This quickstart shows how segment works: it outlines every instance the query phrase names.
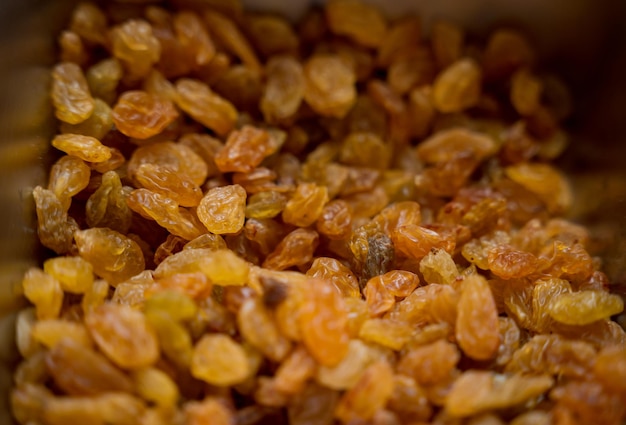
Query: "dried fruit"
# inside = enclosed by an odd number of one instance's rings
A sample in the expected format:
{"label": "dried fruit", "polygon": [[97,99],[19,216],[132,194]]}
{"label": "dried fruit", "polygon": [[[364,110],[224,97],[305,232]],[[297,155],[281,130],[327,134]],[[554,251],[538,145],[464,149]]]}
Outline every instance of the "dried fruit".
{"label": "dried fruit", "polygon": [[45,361],[47,369],[55,381],[56,385],[69,395],[82,396],[96,395],[108,392],[130,392],[132,388],[131,380],[120,370],[115,367],[102,355],[88,348],[77,344],[67,337],[61,340],[47,353]]}
{"label": "dried fruit", "polygon": [[550,300],[546,308],[550,316],[558,322],[570,325],[586,325],[622,312],[624,308],[624,304],[622,298],[615,294],[610,294],[604,291],[590,290],[591,291],[568,292],[559,294]]}
{"label": "dried fruit", "polygon": [[271,134],[267,131],[253,126],[245,126],[239,130],[233,131],[229,136],[224,147],[215,156],[215,162],[218,168],[222,172],[250,172],[263,161],[263,159],[271,154],[276,150],[277,146],[273,146]]}
{"label": "dried fruit", "polygon": [[331,281],[344,297],[351,297],[360,298],[361,295],[358,282],[356,278],[350,269],[334,258],[322,257],[318,257],[313,262],[306,274],[311,277],[323,279]]}
{"label": "dried fruit", "polygon": [[513,375],[509,376],[501,375],[499,376],[491,372],[479,371],[467,371],[456,381],[451,389],[446,401],[445,408],[450,415],[456,417],[463,417],[490,410],[515,406],[540,395],[553,386],[553,380],[546,375],[533,376]]}
{"label": "dried fruit", "polygon": [[112,111],[112,118],[118,130],[127,136],[139,139],[147,139],[159,134],[179,116],[179,115],[172,102],[163,98],[154,96],[144,91],[129,91],[122,94],[118,99]]}
{"label": "dried fruit", "polygon": [[326,366],[335,366],[345,357],[348,351],[349,341],[347,330],[347,314],[346,307],[337,289],[328,281],[317,279],[310,279],[307,283],[309,294],[300,309],[297,319],[304,343],[306,347],[319,364]]}
{"label": "dried fruit", "polygon": [[246,354],[242,346],[234,341],[228,336],[222,334],[204,335],[195,345],[191,362],[191,373],[197,378],[216,386],[228,386],[242,382],[248,377],[250,370]]}
{"label": "dried fruit", "polygon": [[498,314],[492,293],[487,282],[481,275],[471,275],[464,279],[458,306],[458,314],[456,322],[456,335],[459,345],[466,355],[477,360],[487,360],[495,355],[500,342],[498,327]]}
{"label": "dried fruit", "polygon": [[198,206],[197,213],[200,220],[211,233],[218,234],[237,233],[243,228],[245,218],[246,192],[240,185],[231,185],[214,188],[208,191],[201,200]]}
{"label": "dried fruit", "polygon": [[433,104],[438,111],[445,113],[460,112],[477,104],[481,93],[481,73],[480,68],[476,62],[471,59],[460,59],[450,65],[438,76],[433,85]]}
{"label": "dried fruit", "polygon": [[52,142],[53,146],[69,155],[75,156],[87,162],[92,162],[96,163],[106,161],[110,159],[112,155],[111,150],[95,138],[78,134],[64,134],[55,136]]}
{"label": "dried fruit", "polygon": [[94,108],[94,100],[92,97],[84,75],[80,67],[73,63],[62,63],[54,67],[52,74],[53,83],[51,93],[52,101],[55,108],[55,114],[58,119],[69,124],[78,124],[89,118],[93,112]]}
{"label": "dried fruit", "polygon": [[300,63],[294,59],[288,56],[275,56],[270,59],[266,65],[266,71],[268,75],[268,80],[261,100],[260,107],[266,121],[272,123],[277,122],[281,122],[290,118],[296,113],[303,99],[304,93],[304,76],[302,67]]}
{"label": "dried fruit", "polygon": [[205,84],[199,81],[186,78],[176,81],[176,103],[181,109],[192,117],[192,118],[220,135],[225,135],[232,129],[237,119],[237,111],[231,103],[216,94]]}
{"label": "dried fruit", "polygon": [[126,306],[108,303],[102,305],[85,315],[85,322],[93,338],[101,351],[114,362],[122,368],[135,369],[152,365],[158,359],[159,349],[156,336],[143,314]]}
{"label": "dried fruit", "polygon": [[24,296],[35,306],[38,320],[57,318],[59,316],[62,306],[64,296],[61,283],[54,277],[37,268],[31,268],[26,272],[22,281],[22,287],[24,292]]}
{"label": "dried fruit", "polygon": [[318,54],[310,58],[304,65],[304,76],[305,82],[304,99],[315,111],[322,115],[340,118],[344,117],[353,105],[356,99],[356,90],[354,86],[356,79],[353,69],[338,56]]}
{"label": "dried fruit", "polygon": [[494,424],[619,424],[626,418],[624,296],[602,267],[603,235],[562,218],[574,203],[569,180],[551,160],[562,154],[569,138],[559,125],[571,113],[572,100],[562,82],[535,63],[535,52],[521,33],[504,27],[488,35],[486,45],[452,21],[431,20],[427,38],[417,14],[388,21],[376,7],[360,0],[330,0],[306,13],[299,25],[264,11],[245,12],[238,0],[163,3],[139,1],[77,4],[66,28],[56,37],[60,62],[52,70],[50,93],[59,131],[50,144],[61,152],[51,164],[48,186],[32,189],[40,243],[56,253],[26,271],[19,290],[32,305],[15,314],[15,342],[22,359],[16,366],[10,400],[13,417],[19,424],[218,425],[273,423],[300,425]]}
{"label": "dried fruit", "polygon": [[305,265],[311,261],[315,250],[319,242],[319,235],[313,230],[303,228],[299,228],[286,235],[284,239],[280,242],[273,252],[268,255],[263,263],[264,268],[276,270],[283,270],[295,266]]}
{"label": "dried fruit", "polygon": [[92,264],[80,257],[58,257],[49,259],[44,262],[44,272],[59,282],[61,287],[65,291],[75,293],[85,293],[92,285],[94,280]]}
{"label": "dried fruit", "polygon": [[456,346],[444,340],[440,339],[435,342],[418,347],[413,349],[409,349],[401,358],[398,364],[398,371],[404,375],[412,377],[418,383],[422,385],[433,385],[445,381],[460,359],[460,352]]}
{"label": "dried fruit", "polygon": [[126,71],[130,77],[138,79],[147,76],[151,69],[152,65],[159,60],[161,52],[161,46],[157,38],[154,36],[151,25],[146,21],[139,19],[129,20],[117,26],[112,28],[109,34],[113,55],[122,62]]}
{"label": "dried fruit", "polygon": [[237,314],[237,322],[241,333],[245,340],[260,351],[272,361],[279,362],[287,355],[291,347],[291,345],[285,337],[281,335],[270,313],[258,298],[251,298],[242,304]]}
{"label": "dried fruit", "polygon": [[318,186],[313,183],[303,183],[298,185],[293,195],[286,204],[282,214],[283,220],[287,223],[302,227],[307,227],[315,222],[321,214],[324,206],[328,201],[328,194],[325,186]]}
{"label": "dried fruit", "polygon": [[330,30],[335,34],[349,37],[358,43],[368,47],[376,47],[380,46],[385,38],[387,27],[386,21],[379,10],[370,5],[353,0],[334,0],[328,2],[325,7],[325,14]]}
{"label": "dried fruit", "polygon": [[136,242],[120,233],[106,228],[93,228],[76,232],[74,235],[80,256],[90,263],[95,273],[113,285],[129,279],[143,271],[145,267],[143,252]]}
{"label": "dried fruit", "polygon": [[340,400],[335,411],[335,416],[344,423],[349,423],[354,420],[367,420],[372,418],[378,410],[383,408],[391,396],[393,389],[393,376],[391,368],[385,361],[379,361],[366,368],[360,378],[356,385],[345,393]]}

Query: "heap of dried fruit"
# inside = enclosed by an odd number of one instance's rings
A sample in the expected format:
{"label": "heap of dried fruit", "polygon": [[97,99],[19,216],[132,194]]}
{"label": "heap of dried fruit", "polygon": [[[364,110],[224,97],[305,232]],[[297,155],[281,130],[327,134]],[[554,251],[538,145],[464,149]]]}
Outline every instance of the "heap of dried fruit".
{"label": "heap of dried fruit", "polygon": [[590,248],[588,230],[563,218],[573,200],[568,180],[550,161],[562,153],[567,138],[558,125],[571,108],[565,89],[554,78],[536,72],[534,51],[519,31],[497,29],[482,46],[467,41],[463,29],[448,21],[435,22],[427,35],[414,15],[389,22],[378,10],[356,0],[330,0],[323,8],[311,10],[295,27],[277,15],[244,12],[236,0],[145,5],[141,2],[108,2],[102,9],[90,3],[79,3],[59,41],[61,62],[53,68],[51,98],[60,125],[51,145],[63,153],[51,168],[48,185],[34,189],[40,242],[57,255],[25,273],[22,289],[32,306],[18,313],[17,344],[23,359],[15,373],[10,405],[19,424],[180,425],[485,424],[620,424],[626,417],[626,331],[612,318],[624,307]]}

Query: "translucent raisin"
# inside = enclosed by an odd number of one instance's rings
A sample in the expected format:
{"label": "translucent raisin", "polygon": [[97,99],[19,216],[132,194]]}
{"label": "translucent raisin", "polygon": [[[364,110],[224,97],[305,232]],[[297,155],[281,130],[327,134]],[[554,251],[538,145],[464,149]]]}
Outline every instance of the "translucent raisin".
{"label": "translucent raisin", "polygon": [[118,99],[113,109],[112,117],[117,129],[127,136],[139,139],[146,139],[159,134],[178,117],[178,113],[172,102],[166,99],[154,96],[146,92],[137,90],[123,93]]}
{"label": "translucent raisin", "polygon": [[94,228],[76,232],[74,235],[80,256],[92,264],[95,273],[113,285],[124,281],[136,275],[144,270],[145,264],[143,253],[136,242],[122,234],[107,228]]}
{"label": "translucent raisin", "polygon": [[135,180],[143,187],[166,196],[175,201],[180,205],[186,207],[198,206],[202,198],[202,192],[198,186],[185,174],[176,173],[167,167],[146,163],[139,166],[134,175]]}
{"label": "translucent raisin", "polygon": [[209,63],[215,55],[216,51],[214,43],[206,28],[200,17],[196,14],[190,11],[182,11],[174,15],[172,24],[175,34],[182,48],[192,64],[192,69],[200,67]]}
{"label": "translucent raisin", "polygon": [[237,321],[241,334],[250,344],[258,349],[267,357],[271,360],[277,362],[282,361],[289,351],[292,345],[289,342],[279,331],[270,312],[263,305],[262,301],[257,298],[253,298],[244,302],[237,314]]}
{"label": "translucent raisin", "polygon": [[[299,44],[299,40],[290,24],[286,21],[284,17],[267,14],[255,14],[248,17],[247,22],[246,30],[250,35],[251,40],[263,56],[268,57],[278,54],[291,53],[297,51]],[[272,73],[268,72],[269,76]]]}
{"label": "translucent raisin", "polygon": [[603,319],[608,318],[623,311],[624,307],[623,300],[618,295],[596,290],[588,290],[586,291],[572,292],[559,294],[552,299],[547,306],[547,310],[552,318],[561,323],[572,325],[585,325]]}
{"label": "translucent raisin", "polygon": [[297,322],[301,331],[304,344],[319,364],[327,366],[333,366],[339,363],[346,355],[348,351],[349,340],[346,326],[347,322],[347,311],[341,295],[332,283],[318,279],[311,279],[307,283],[309,293],[300,310],[297,318]]}
{"label": "translucent raisin", "polygon": [[58,135],[53,139],[52,144],[54,147],[66,153],[77,157],[88,162],[103,162],[111,158],[112,154],[110,148],[109,148],[93,137],[76,134],[61,134],[63,135]]}
{"label": "translucent raisin", "polygon": [[367,420],[372,418],[379,409],[383,408],[391,396],[393,389],[393,373],[391,368],[385,361],[379,361],[371,365],[365,370],[356,385],[342,396],[335,411],[335,416],[345,424],[349,423],[354,420]]}
{"label": "translucent raisin", "polygon": [[106,227],[119,232],[123,233],[127,232],[131,224],[132,213],[126,202],[126,194],[123,188],[120,177],[115,171],[108,171],[102,175],[102,181],[99,187],[89,198],[86,205],[86,220],[88,225],[92,227]]}
{"label": "translucent raisin", "polygon": [[244,126],[239,130],[233,131],[229,136],[223,149],[218,152],[215,156],[215,162],[218,168],[222,172],[250,172],[262,162],[264,158],[275,152],[277,146],[274,147],[272,138],[269,132],[263,129],[251,126]]}
{"label": "translucent raisin", "polygon": [[62,63],[54,67],[52,74],[53,81],[51,94],[56,116],[61,121],[71,124],[77,124],[82,122],[89,118],[93,112],[94,108],[94,100],[92,97],[84,75],[80,67],[73,63]]}
{"label": "translucent raisin", "polygon": [[410,340],[413,331],[413,327],[405,323],[400,323],[392,320],[381,318],[373,318],[365,321],[362,325],[359,331],[359,338],[364,341],[377,344],[381,346],[397,351],[401,350],[406,343]]}
{"label": "translucent raisin", "polygon": [[340,118],[346,115],[356,100],[356,90],[354,86],[356,78],[353,70],[339,56],[318,54],[310,58],[304,65],[305,88],[304,97],[307,102],[318,114]]}
{"label": "translucent raisin", "polygon": [[108,104],[101,99],[95,98],[94,101],[94,110],[90,117],[78,124],[74,124],[62,123],[60,127],[62,133],[70,133],[93,137],[100,140],[104,138],[113,128],[113,124],[112,111]]}
{"label": "translucent raisin", "polygon": [[334,0],[325,5],[325,14],[330,30],[335,34],[349,37],[358,43],[368,47],[376,47],[380,46],[385,38],[387,30],[387,24],[383,16],[380,11],[372,6],[353,0]]}
{"label": "translucent raisin", "polygon": [[179,397],[179,391],[176,384],[168,374],[156,368],[153,367],[136,370],[132,376],[135,390],[143,399],[161,406],[167,407],[175,405]]}
{"label": "translucent raisin", "polygon": [[84,259],[80,257],[56,257],[48,259],[44,263],[44,272],[58,280],[63,290],[68,292],[77,293],[83,293],[89,289],[94,281],[92,265]]}
{"label": "translucent raisin", "polygon": [[46,366],[59,388],[69,395],[86,396],[110,392],[130,392],[133,388],[130,380],[124,373],[114,366],[102,355],[88,348],[77,344],[67,337],[62,340],[49,351],[46,356]]}
{"label": "translucent raisin", "polygon": [[245,216],[246,192],[240,185],[231,185],[211,189],[203,197],[198,206],[197,213],[199,218],[209,231],[215,234],[237,233],[243,227]]}
{"label": "translucent raisin", "polygon": [[358,281],[350,269],[334,258],[320,257],[314,260],[310,269],[306,272],[307,276],[325,279],[331,281],[344,297],[361,297]]}
{"label": "translucent raisin", "polygon": [[421,385],[433,385],[445,380],[460,360],[460,353],[458,349],[455,345],[440,339],[435,342],[418,347],[407,351],[402,357],[398,365],[398,371],[403,374],[412,377]]}
{"label": "translucent raisin", "polygon": [[456,322],[456,337],[461,348],[468,356],[478,360],[485,360],[494,356],[500,343],[500,338],[498,330],[498,314],[492,293],[486,280],[477,274],[464,279],[458,306],[458,314]]}
{"label": "translucent raisin", "polygon": [[68,203],[68,209],[71,198],[88,186],[91,173],[89,167],[80,159],[74,156],[65,155],[61,157],[51,168],[48,187],[54,193],[58,199]]}
{"label": "translucent raisin", "polygon": [[195,345],[191,362],[191,372],[197,378],[217,386],[229,386],[242,382],[248,377],[250,370],[246,354],[242,346],[226,335],[220,334],[210,334],[202,337]]}
{"label": "translucent raisin", "polygon": [[108,58],[97,63],[88,68],[86,74],[87,83],[93,96],[102,99],[110,105],[114,103],[117,94],[116,89],[123,75],[123,69],[119,61],[115,58]]}
{"label": "translucent raisin", "polygon": [[227,134],[233,127],[237,118],[237,111],[231,103],[216,94],[204,83],[192,79],[184,78],[176,81],[176,102],[178,106],[195,120],[212,130],[221,135]]}
{"label": "translucent raisin", "polygon": [[541,82],[526,69],[520,69],[513,74],[511,81],[511,87],[510,98],[511,102],[518,113],[523,116],[532,114],[536,111],[540,104],[542,87]]}
{"label": "translucent raisin", "polygon": [[449,252],[454,249],[455,242],[450,240],[442,235],[433,230],[414,224],[410,224],[399,227],[392,232],[391,238],[394,244],[395,250],[401,254],[407,257],[420,260],[428,254],[433,249],[444,249]]}
{"label": "translucent raisin", "polygon": [[473,106],[478,102],[481,91],[481,70],[477,63],[471,59],[460,59],[449,66],[438,76],[433,85],[433,102],[436,109],[441,112],[448,113],[462,111]]}
{"label": "translucent raisin", "polygon": [[101,44],[105,44],[106,40],[107,18],[103,11],[97,6],[92,3],[85,2],[77,5],[72,14],[70,25],[71,30],[76,33],[82,38],[90,43]]}
{"label": "translucent raisin", "polygon": [[390,25],[389,29],[378,50],[377,64],[383,67],[388,67],[395,59],[404,55],[414,49],[416,44],[419,43],[422,37],[422,26],[419,18],[412,16],[408,16],[397,20]]}
{"label": "translucent raisin", "polygon": [[[553,385],[553,380],[546,375],[532,376],[517,375],[505,376],[486,371],[467,371],[455,382],[449,393],[445,403],[446,410],[452,417],[463,417],[490,410],[515,406],[544,393]],[[481,388],[481,391],[476,391],[476,388]]]}
{"label": "translucent raisin", "polygon": [[22,281],[22,287],[24,292],[24,296],[35,306],[37,313],[37,318],[41,320],[55,318],[59,316],[63,301],[63,290],[61,284],[57,279],[37,268],[31,268],[26,272]]}
{"label": "translucent raisin", "polygon": [[151,69],[153,64],[159,60],[161,52],[161,46],[157,38],[154,36],[151,25],[146,21],[139,19],[132,19],[112,28],[109,33],[113,55],[123,63],[127,73],[130,77],[138,79],[147,76]]}
{"label": "translucent raisin", "polygon": [[208,166],[201,156],[196,153],[193,149],[181,143],[165,142],[160,142],[141,147],[135,150],[128,164],[128,173],[132,177],[137,170],[142,164],[149,163],[169,168],[170,170],[180,174],[185,173],[197,185],[202,185],[208,174]]}
{"label": "translucent raisin", "polygon": [[269,254],[263,263],[263,267],[275,270],[283,270],[295,266],[304,265],[308,263],[312,260],[314,252],[319,242],[319,235],[314,230],[299,228],[286,235],[273,252]]}
{"label": "translucent raisin", "polygon": [[187,240],[192,240],[207,232],[205,226],[199,221],[197,217],[187,210],[182,208],[173,200],[167,197],[145,189],[137,189],[130,193],[127,199],[128,206],[134,211],[144,217],[155,221],[170,232]]}
{"label": "translucent raisin", "polygon": [[260,73],[261,67],[259,60],[251,45],[233,21],[228,17],[221,13],[214,10],[208,10],[204,16],[210,27],[213,34],[224,47],[236,56],[238,56],[245,65],[255,72]]}
{"label": "translucent raisin", "polygon": [[283,121],[293,116],[297,111],[300,106],[304,95],[304,76],[302,67],[300,63],[294,59],[288,56],[277,56],[271,58],[266,65],[266,71],[268,75],[268,79],[261,99],[260,108],[263,113],[265,120],[270,123]]}
{"label": "translucent raisin", "polygon": [[296,189],[295,193],[287,203],[282,214],[283,220],[287,223],[293,224],[302,227],[306,227],[314,223],[321,214],[324,206],[328,200],[327,190],[325,186],[318,186],[312,183],[301,183]]}
{"label": "translucent raisin", "polygon": [[246,217],[256,219],[267,219],[275,217],[282,212],[287,202],[287,200],[285,196],[279,192],[270,190],[253,194],[247,198],[247,203],[245,211]]}

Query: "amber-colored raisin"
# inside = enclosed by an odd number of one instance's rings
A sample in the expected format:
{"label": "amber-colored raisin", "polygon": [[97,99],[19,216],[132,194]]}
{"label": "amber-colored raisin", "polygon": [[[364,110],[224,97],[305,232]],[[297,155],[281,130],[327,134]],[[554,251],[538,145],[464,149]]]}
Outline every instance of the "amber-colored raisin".
{"label": "amber-colored raisin", "polygon": [[127,136],[139,139],[146,139],[159,134],[170,124],[176,119],[179,115],[172,102],[166,99],[154,96],[144,91],[129,91],[122,94],[118,99],[112,111],[112,118],[118,130]]}
{"label": "amber-colored raisin", "polygon": [[433,85],[433,104],[438,111],[446,113],[457,112],[462,111],[473,106],[478,102],[481,91],[481,70],[477,63],[471,59],[460,59],[450,65],[438,76]]}
{"label": "amber-colored raisin", "polygon": [[215,156],[215,162],[219,170],[223,172],[250,172],[263,161],[263,159],[274,152],[276,148],[272,143],[271,135],[265,130],[251,126],[245,126],[240,130],[233,131],[229,136],[223,149],[218,152]]}
{"label": "amber-colored raisin", "polygon": [[349,341],[346,325],[347,321],[347,311],[339,291],[328,281],[317,279],[310,279],[307,283],[309,294],[300,309],[297,319],[298,324],[301,331],[304,344],[319,364],[327,366],[333,366],[340,362],[347,354]]}
{"label": "amber-colored raisin", "polygon": [[353,0],[332,0],[327,3],[325,7],[325,14],[328,25],[331,31],[336,34],[346,36],[358,43],[368,47],[376,47],[380,46],[385,38],[387,30],[387,23],[379,10],[370,5]]}
{"label": "amber-colored raisin", "polygon": [[361,295],[358,282],[356,278],[350,269],[334,258],[320,257],[314,260],[310,269],[306,272],[307,276],[324,279],[331,281],[344,297],[355,297],[360,298]]}
{"label": "amber-colored raisin", "polygon": [[304,99],[315,111],[322,115],[340,118],[345,116],[353,105],[356,99],[356,91],[355,86],[356,76],[353,69],[349,66],[338,56],[318,54],[310,58],[304,65],[304,78],[305,82]]}
{"label": "amber-colored raisin", "polygon": [[199,203],[197,211],[198,217],[210,232],[217,234],[237,233],[243,227],[245,216],[246,192],[240,185],[230,185],[211,189],[207,192]]}
{"label": "amber-colored raisin", "polygon": [[278,245],[273,252],[269,254],[263,263],[263,267],[275,270],[283,270],[295,266],[305,265],[311,261],[315,250],[319,242],[319,234],[313,230],[300,228],[288,233],[283,240]]}
{"label": "amber-colored raisin", "polygon": [[52,74],[53,81],[51,94],[53,104],[55,108],[55,114],[58,119],[69,124],[77,124],[82,122],[89,118],[93,112],[94,108],[94,100],[92,97],[84,75],[80,67],[73,63],[65,62],[54,67]]}
{"label": "amber-colored raisin", "polygon": [[237,322],[241,333],[245,340],[262,352],[267,357],[273,361],[280,362],[288,353],[291,347],[289,342],[279,331],[270,312],[264,307],[262,301],[257,298],[251,298],[243,303],[237,314]]}
{"label": "amber-colored raisin", "polygon": [[270,59],[266,65],[266,70],[268,78],[260,105],[260,108],[263,113],[265,120],[271,123],[284,121],[292,117],[297,111],[302,101],[304,94],[304,76],[302,66],[299,62],[288,56],[275,56]]}
{"label": "amber-colored raisin", "polygon": [[80,256],[92,264],[95,273],[114,285],[132,277],[144,270],[145,264],[143,253],[136,242],[124,235],[107,228],[93,228],[76,232],[74,235]]}
{"label": "amber-colored raisin", "polygon": [[176,82],[176,104],[186,113],[203,125],[221,135],[227,134],[233,127],[237,118],[237,111],[232,104],[215,93],[206,84],[199,81],[187,78],[182,78]]}
{"label": "amber-colored raisin", "polygon": [[63,339],[46,354],[46,366],[58,386],[69,395],[86,396],[109,392],[129,392],[133,389],[130,379],[121,371],[112,365],[104,356],[74,342],[70,338]]}
{"label": "amber-colored raisin", "polygon": [[93,137],[76,134],[61,134],[63,135],[58,135],[53,139],[52,144],[54,147],[66,153],[77,157],[88,162],[103,162],[111,158],[111,150],[109,148]]}
{"label": "amber-colored raisin", "polygon": [[345,393],[340,400],[335,411],[335,416],[345,424],[349,423],[354,420],[367,420],[372,418],[378,410],[383,408],[391,396],[393,389],[393,373],[390,366],[385,361],[379,361],[369,366],[363,373],[356,385]]}
{"label": "amber-colored raisin", "polygon": [[123,368],[134,369],[151,365],[158,359],[159,353],[158,341],[154,332],[143,314],[129,307],[110,303],[104,304],[85,315],[85,322],[91,334],[101,351],[116,364]]}
{"label": "amber-colored raisin", "polygon": [[58,280],[63,290],[68,292],[77,293],[83,293],[88,290],[94,281],[92,264],[80,257],[67,257],[57,257],[48,259],[44,263],[44,272],[49,275]]}
{"label": "amber-colored raisin", "polygon": [[130,77],[138,79],[147,76],[151,69],[152,65],[159,60],[161,52],[161,46],[157,38],[154,36],[151,25],[146,21],[139,19],[129,20],[111,29],[109,35],[113,55],[123,63],[127,72]]}
{"label": "amber-colored raisin", "polygon": [[477,274],[465,278],[462,284],[462,289],[458,307],[458,314],[456,324],[456,337],[462,350],[470,357],[479,360],[485,360],[494,356],[499,345],[500,341],[498,329],[498,315],[492,293],[486,280]]}
{"label": "amber-colored raisin", "polygon": [[421,385],[432,385],[444,381],[460,359],[460,353],[458,349],[455,345],[440,339],[438,341],[408,350],[402,357],[398,365],[398,371],[403,374],[412,377]]}
{"label": "amber-colored raisin", "polygon": [[260,63],[251,45],[233,21],[225,15],[214,10],[208,10],[204,15],[205,19],[208,23],[213,35],[229,50],[235,55],[238,56],[245,65],[255,72],[260,73],[261,67]]}
{"label": "amber-colored raisin", "polygon": [[244,350],[242,346],[226,335],[220,334],[207,334],[200,339],[195,345],[191,362],[191,372],[197,378],[217,386],[228,386],[242,382],[247,378],[250,371],[248,361]]}

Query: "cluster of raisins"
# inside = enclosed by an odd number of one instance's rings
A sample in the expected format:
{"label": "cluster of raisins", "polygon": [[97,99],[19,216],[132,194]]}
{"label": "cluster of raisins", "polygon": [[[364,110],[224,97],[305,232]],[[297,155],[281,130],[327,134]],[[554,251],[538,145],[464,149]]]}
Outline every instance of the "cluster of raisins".
{"label": "cluster of raisins", "polygon": [[389,21],[375,8],[355,0],[332,0],[308,12],[296,26],[274,14],[244,12],[237,0],[163,2],[79,3],[59,39],[60,61],[52,70],[51,100],[60,125],[51,145],[62,153],[51,168],[47,185],[34,188],[40,242],[55,255],[25,274],[21,289],[31,305],[17,315],[16,341],[22,360],[15,372],[10,406],[19,424],[170,425],[391,425],[410,424],[619,425],[626,417],[626,332],[612,317],[623,312],[623,299],[615,293],[591,247],[589,230],[563,218],[574,201],[567,177],[551,163],[568,144],[560,123],[572,109],[567,90],[556,78],[537,72],[535,53],[523,35],[512,29],[498,29],[483,43],[474,42],[453,22],[437,21],[427,35],[416,15]]}

